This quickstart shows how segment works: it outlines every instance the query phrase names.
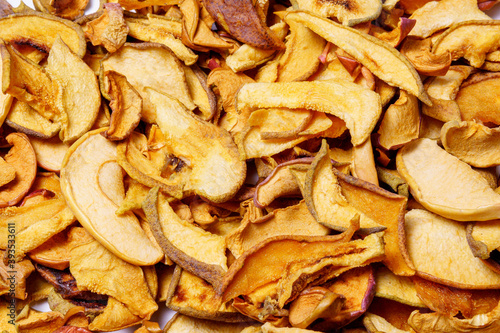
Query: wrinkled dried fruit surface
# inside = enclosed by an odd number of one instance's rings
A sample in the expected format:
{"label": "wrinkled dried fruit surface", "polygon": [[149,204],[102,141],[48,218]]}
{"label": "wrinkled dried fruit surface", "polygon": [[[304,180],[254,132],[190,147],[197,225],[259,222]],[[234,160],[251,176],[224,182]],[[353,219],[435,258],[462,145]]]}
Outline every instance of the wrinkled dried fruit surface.
{"label": "wrinkled dried fruit surface", "polygon": [[[138,333],[196,332],[289,333],[323,332],[356,333],[499,332],[500,230],[499,146],[500,42],[498,0],[226,0],[33,0],[34,10],[22,2],[15,8],[10,0],[0,0],[0,47],[2,86],[0,97],[0,327],[1,333],[81,333],[123,331]],[[40,311],[37,302],[47,303],[51,311]]]}

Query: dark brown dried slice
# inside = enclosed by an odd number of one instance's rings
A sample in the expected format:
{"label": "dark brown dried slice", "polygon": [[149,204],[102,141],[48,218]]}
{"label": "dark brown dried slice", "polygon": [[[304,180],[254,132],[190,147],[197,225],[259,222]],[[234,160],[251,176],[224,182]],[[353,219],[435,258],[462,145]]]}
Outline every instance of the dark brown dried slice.
{"label": "dark brown dried slice", "polygon": [[105,307],[108,296],[95,293],[88,291],[82,291],[78,289],[76,280],[70,272],[69,269],[59,270],[54,269],[35,263],[35,268],[46,281],[53,285],[55,289],[63,298],[73,300],[77,305],[88,303],[87,307]]}
{"label": "dark brown dried slice", "polygon": [[242,42],[262,49],[284,49],[284,43],[266,26],[258,12],[257,8],[253,4],[251,0],[232,0],[228,1],[218,0],[203,0],[203,4],[213,18],[226,30],[237,39]]}

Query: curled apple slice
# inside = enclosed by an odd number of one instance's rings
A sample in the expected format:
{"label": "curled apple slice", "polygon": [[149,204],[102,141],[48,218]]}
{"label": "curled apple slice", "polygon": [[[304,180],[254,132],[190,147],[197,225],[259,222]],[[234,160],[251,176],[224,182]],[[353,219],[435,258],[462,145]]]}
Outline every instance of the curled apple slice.
{"label": "curled apple slice", "polygon": [[374,37],[349,27],[343,26],[332,21],[304,11],[291,11],[284,14],[286,21],[294,20],[301,23],[328,41],[336,45],[349,54],[372,72],[377,77],[391,85],[403,89],[416,96],[427,105],[431,103],[423,87],[420,77],[409,61],[397,50],[389,44]]}
{"label": "curled apple slice", "polygon": [[120,202],[124,196],[124,191],[122,185],[122,170],[116,163],[117,154],[115,144],[105,139],[101,134],[106,128],[89,132],[76,141],[70,148],[64,159],[61,170],[61,188],[68,204],[80,223],[85,227],[88,232],[110,251],[127,262],[138,265],[153,265],[162,259],[163,253],[156,248],[141,228],[137,219],[133,213],[127,213],[119,216],[114,213],[118,209]]}

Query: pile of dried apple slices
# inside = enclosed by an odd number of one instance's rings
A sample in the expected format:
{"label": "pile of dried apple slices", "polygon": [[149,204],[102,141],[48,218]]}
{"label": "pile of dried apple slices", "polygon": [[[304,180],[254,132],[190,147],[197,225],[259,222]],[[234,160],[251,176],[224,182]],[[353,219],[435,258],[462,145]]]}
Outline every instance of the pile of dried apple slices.
{"label": "pile of dried apple slices", "polygon": [[[268,333],[331,332],[354,333],[448,333],[461,332],[496,333],[500,331],[500,197],[497,169],[500,163],[500,23],[487,13],[499,1],[455,0],[357,0],[335,1],[291,0],[103,0],[97,12],[85,16],[88,0],[34,0],[35,11],[22,3],[16,8],[0,0],[0,255],[0,326],[2,333],[81,333],[118,331],[129,327],[136,333],[219,332]],[[155,320],[162,304],[177,312],[164,328]],[[37,311],[32,305],[46,300],[51,311]]]}

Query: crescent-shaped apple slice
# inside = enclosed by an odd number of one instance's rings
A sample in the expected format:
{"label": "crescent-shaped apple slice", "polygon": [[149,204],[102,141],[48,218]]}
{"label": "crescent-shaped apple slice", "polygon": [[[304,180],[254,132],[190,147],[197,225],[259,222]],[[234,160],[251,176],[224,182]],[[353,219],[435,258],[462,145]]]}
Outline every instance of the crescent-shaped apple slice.
{"label": "crescent-shaped apple slice", "polygon": [[291,11],[283,14],[287,22],[293,20],[303,24],[317,34],[341,48],[367,68],[377,77],[391,85],[403,89],[416,96],[426,104],[432,104],[424,89],[419,75],[410,62],[397,50],[387,43],[367,34],[352,28],[341,25],[330,20],[304,11]]}
{"label": "crescent-shaped apple slice", "polygon": [[106,128],[89,132],[76,141],[70,148],[63,161],[61,171],[61,189],[68,205],[84,228],[105,247],[118,257],[130,263],[143,266],[155,264],[163,258],[163,254],[149,239],[141,227],[138,220],[132,212],[117,216],[115,213],[124,197],[124,190],[122,185],[122,170],[116,162],[117,156],[116,144],[104,138],[101,134]]}

